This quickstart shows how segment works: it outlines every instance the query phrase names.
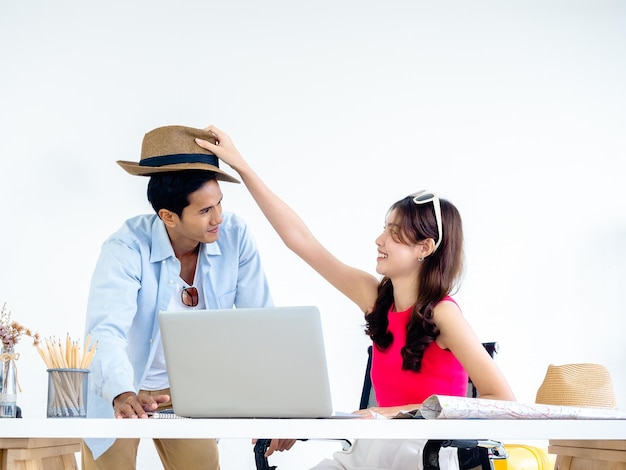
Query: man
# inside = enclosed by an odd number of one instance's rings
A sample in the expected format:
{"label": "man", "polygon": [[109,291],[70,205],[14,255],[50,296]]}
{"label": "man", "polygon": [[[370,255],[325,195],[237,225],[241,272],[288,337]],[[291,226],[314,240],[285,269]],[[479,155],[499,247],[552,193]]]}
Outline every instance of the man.
{"label": "man", "polygon": [[[222,212],[222,194],[218,181],[240,182],[221,170],[216,156],[195,144],[194,138],[216,141],[211,134],[202,130],[179,126],[166,126],[145,134],[140,162],[117,161],[119,165],[132,175],[149,176],[148,197],[156,213],[151,215],[141,215],[130,219],[104,243],[93,276],[88,302],[86,332],[99,343],[91,368],[88,417],[147,418],[147,412],[170,407],[169,385],[157,317],[159,310],[201,309],[272,306],[272,300],[257,250],[244,222],[233,214]],[[215,439],[155,439],[155,445],[165,469],[218,469],[220,463]],[[82,469],[134,469],[139,439],[86,439],[82,447]]]}

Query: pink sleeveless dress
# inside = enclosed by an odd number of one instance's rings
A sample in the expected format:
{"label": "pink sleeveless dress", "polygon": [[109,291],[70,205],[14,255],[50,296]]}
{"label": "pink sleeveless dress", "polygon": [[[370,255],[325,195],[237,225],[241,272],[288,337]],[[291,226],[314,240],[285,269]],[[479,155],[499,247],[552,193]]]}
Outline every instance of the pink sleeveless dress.
{"label": "pink sleeveless dress", "polygon": [[[378,405],[383,407],[422,403],[425,399],[434,394],[457,396],[466,396],[468,383],[468,376],[460,363],[451,352],[440,348],[434,341],[427,347],[424,353],[421,370],[417,372],[402,369],[402,358],[400,352],[406,341],[406,329],[411,313],[412,307],[401,312],[388,311],[389,330],[393,335],[394,339],[392,344],[383,352],[374,346],[373,351],[371,375]],[[447,296],[442,301],[454,301],[451,297]]]}

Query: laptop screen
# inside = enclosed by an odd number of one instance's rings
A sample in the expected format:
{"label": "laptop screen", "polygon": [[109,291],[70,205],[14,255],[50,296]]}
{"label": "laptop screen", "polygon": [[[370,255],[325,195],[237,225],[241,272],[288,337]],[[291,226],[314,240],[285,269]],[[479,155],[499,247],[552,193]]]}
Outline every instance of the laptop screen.
{"label": "laptop screen", "polygon": [[292,307],[253,308],[213,310],[161,311],[158,316],[168,372],[174,410],[177,415],[188,417],[234,417],[315,418],[332,416],[332,408],[320,313],[315,306],[296,306]]}

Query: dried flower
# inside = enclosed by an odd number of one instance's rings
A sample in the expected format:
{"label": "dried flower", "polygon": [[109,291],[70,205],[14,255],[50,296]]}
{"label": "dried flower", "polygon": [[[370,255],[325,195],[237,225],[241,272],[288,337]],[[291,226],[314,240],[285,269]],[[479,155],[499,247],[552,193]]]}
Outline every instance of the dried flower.
{"label": "dried flower", "polygon": [[37,345],[40,339],[39,334],[34,332],[15,321],[11,321],[11,312],[4,303],[0,312],[0,341],[2,342],[2,346],[7,349],[12,348],[18,343],[21,336],[24,335],[33,338],[33,344]]}

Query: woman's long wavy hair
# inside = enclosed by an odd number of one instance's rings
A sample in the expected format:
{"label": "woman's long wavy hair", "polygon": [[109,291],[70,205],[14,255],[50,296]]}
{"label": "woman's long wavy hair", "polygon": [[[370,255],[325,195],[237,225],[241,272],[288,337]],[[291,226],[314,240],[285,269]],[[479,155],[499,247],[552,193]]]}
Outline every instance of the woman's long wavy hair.
{"label": "woman's long wavy hair", "polygon": [[[401,350],[403,361],[402,369],[419,371],[426,346],[435,340],[439,332],[433,320],[433,307],[446,296],[452,294],[458,286],[463,268],[463,234],[461,217],[455,206],[446,200],[440,199],[443,233],[441,243],[437,250],[423,260],[416,287],[417,297],[407,328],[407,337],[405,346]],[[390,206],[389,213],[394,213],[395,221],[400,227],[400,242],[411,245],[430,238],[436,241],[439,237],[433,203],[415,204],[411,195]],[[378,296],[372,312],[366,315],[366,324],[365,331],[372,339],[375,346],[382,350],[386,349],[393,341],[393,336],[388,330],[388,313],[393,303],[394,295],[393,285],[389,277],[383,277],[378,288]]]}

